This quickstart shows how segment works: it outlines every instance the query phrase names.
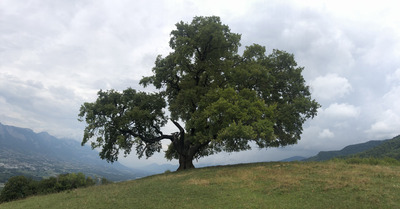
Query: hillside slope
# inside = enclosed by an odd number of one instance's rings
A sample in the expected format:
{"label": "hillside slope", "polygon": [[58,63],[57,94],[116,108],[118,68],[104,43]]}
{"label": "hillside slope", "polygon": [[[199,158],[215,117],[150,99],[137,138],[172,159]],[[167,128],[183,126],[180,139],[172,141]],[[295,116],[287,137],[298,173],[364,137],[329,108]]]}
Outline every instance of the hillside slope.
{"label": "hillside slope", "polygon": [[357,157],[365,158],[368,157],[381,158],[388,157],[400,160],[400,135],[393,138],[394,139],[387,140],[382,143],[381,144],[363,152],[356,154]]}
{"label": "hillside slope", "polygon": [[342,157],[351,156],[358,153],[371,149],[383,143],[388,140],[383,140],[377,141],[379,140],[372,140],[374,141],[370,141],[363,143],[346,146],[345,148],[337,151],[322,151],[320,152],[315,156],[306,159],[303,161],[324,161],[339,157]]}
{"label": "hillside slope", "polygon": [[327,208],[397,208],[400,204],[400,166],[391,166],[356,164],[348,164],[342,160],[334,162],[295,162],[286,163],[280,162],[211,167],[178,172],[174,172],[152,176],[132,181],[122,182],[109,185],[97,186],[49,195],[32,197],[25,199],[0,205],[1,209],[24,208],[129,208]]}
{"label": "hillside slope", "polygon": [[9,177],[17,175],[23,175],[38,179],[63,173],[81,172],[93,176],[104,177],[113,181],[119,181],[133,179],[144,176],[147,174],[137,172],[118,163],[110,164],[100,159],[97,152],[92,150],[88,146],[82,147],[79,142],[73,140],[59,139],[44,132],[40,133],[36,133],[29,129],[20,128],[11,126],[4,125],[0,123],[0,183],[5,182]]}

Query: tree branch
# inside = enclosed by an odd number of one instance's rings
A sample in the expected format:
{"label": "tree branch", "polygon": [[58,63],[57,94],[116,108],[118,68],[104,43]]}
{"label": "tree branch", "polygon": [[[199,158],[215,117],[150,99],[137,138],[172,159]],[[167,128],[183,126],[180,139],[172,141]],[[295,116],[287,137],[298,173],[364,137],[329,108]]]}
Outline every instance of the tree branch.
{"label": "tree branch", "polygon": [[144,137],[138,136],[141,140],[147,143],[156,143],[154,142],[160,141],[164,139],[168,139],[172,141],[174,140],[174,139],[173,135],[161,135],[161,136],[149,139],[148,139]]}
{"label": "tree branch", "polygon": [[152,125],[152,126],[159,135],[163,135],[163,134],[156,126]]}
{"label": "tree branch", "polygon": [[171,119],[171,120],[174,124],[179,130],[182,135],[185,131],[181,125],[175,121]]}
{"label": "tree branch", "polygon": [[162,134],[162,132],[158,130],[157,131],[160,135],[160,136],[152,138],[148,138],[142,135],[135,133],[131,130],[120,130],[121,133],[130,135],[134,137],[138,137],[139,138],[146,143],[150,143],[151,144],[164,139],[168,139],[172,141],[174,140],[174,136],[172,135],[168,135]]}

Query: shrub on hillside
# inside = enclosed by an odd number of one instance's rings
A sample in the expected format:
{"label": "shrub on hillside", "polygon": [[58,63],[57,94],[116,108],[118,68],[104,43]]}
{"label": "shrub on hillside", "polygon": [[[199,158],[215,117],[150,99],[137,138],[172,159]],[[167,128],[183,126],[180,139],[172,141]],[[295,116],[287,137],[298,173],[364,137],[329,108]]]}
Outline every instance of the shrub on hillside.
{"label": "shrub on hillside", "polygon": [[[31,195],[40,194],[46,194],[53,193],[84,187],[91,186],[95,185],[95,181],[91,177],[87,177],[87,179],[83,173],[70,173],[66,174],[61,174],[56,177],[52,177],[38,181],[33,180],[24,176],[16,176],[12,177],[8,180],[0,194],[0,203],[19,199],[24,198]],[[103,178],[101,182],[103,184],[107,184],[111,182],[104,178]]]}
{"label": "shrub on hillside", "polygon": [[24,176],[14,176],[9,179],[6,183],[3,189],[0,194],[0,202],[4,202],[19,199],[24,198],[31,195],[36,194],[37,189],[37,184],[31,179],[29,179]]}
{"label": "shrub on hillside", "polygon": [[56,191],[57,185],[57,178],[55,177],[51,177],[46,179],[41,180],[38,184],[38,193],[41,194],[46,194],[58,192]]}
{"label": "shrub on hillside", "polygon": [[86,179],[84,174],[82,173],[76,173],[78,174],[72,173],[68,173],[70,174],[62,174],[58,176],[58,186],[57,190],[60,191],[68,190],[86,186]]}
{"label": "shrub on hillside", "polygon": [[112,183],[112,181],[110,181],[107,179],[103,177],[102,179],[101,177],[101,185],[104,185]]}
{"label": "shrub on hillside", "polygon": [[86,186],[92,186],[96,184],[95,180],[91,177],[90,176],[86,178]]}

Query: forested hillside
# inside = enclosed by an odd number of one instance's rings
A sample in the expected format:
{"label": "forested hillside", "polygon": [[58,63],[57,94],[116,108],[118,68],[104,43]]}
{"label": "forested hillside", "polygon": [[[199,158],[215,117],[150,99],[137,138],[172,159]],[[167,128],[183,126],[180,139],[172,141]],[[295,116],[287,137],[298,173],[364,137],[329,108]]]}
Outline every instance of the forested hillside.
{"label": "forested hillside", "polygon": [[368,150],[383,143],[385,141],[369,141],[364,143],[351,145],[347,146],[341,150],[335,151],[323,151],[319,152],[316,156],[311,157],[305,160],[306,161],[323,161],[332,159],[332,158],[349,156],[358,153]]}
{"label": "forested hillside", "polygon": [[368,150],[355,155],[362,158],[370,157],[377,158],[382,158],[386,157],[393,158],[399,160],[400,160],[400,135],[393,138],[394,139],[387,140],[383,143]]}
{"label": "forested hillside", "polygon": [[324,161],[329,160],[335,158],[347,158],[351,157],[370,158],[383,158],[387,157],[396,159],[400,161],[400,135],[391,139],[383,140],[377,141],[379,140],[370,141],[363,143],[346,146],[346,147],[340,150],[336,151],[320,151],[317,155],[304,160],[305,161]]}

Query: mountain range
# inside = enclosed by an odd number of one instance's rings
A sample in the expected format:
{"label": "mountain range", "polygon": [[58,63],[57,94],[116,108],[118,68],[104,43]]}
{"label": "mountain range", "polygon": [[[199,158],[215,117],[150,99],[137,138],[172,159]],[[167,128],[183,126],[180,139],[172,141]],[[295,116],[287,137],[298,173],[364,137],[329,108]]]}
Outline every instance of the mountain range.
{"label": "mountain range", "polygon": [[387,140],[380,140],[382,141],[375,140],[357,144],[355,144],[347,146],[340,150],[332,151],[321,151],[316,155],[312,157],[303,160],[306,161],[322,161],[329,160],[333,158],[350,156],[373,148],[385,142]]}
{"label": "mountain range", "polygon": [[374,140],[363,143],[356,144],[347,146],[340,150],[334,151],[321,151],[315,156],[301,160],[304,161],[324,161],[329,160],[335,158],[347,158],[351,157],[370,158],[370,157],[377,158],[381,158],[388,157],[400,160],[400,135],[391,139],[381,140]]}
{"label": "mountain range", "polygon": [[29,129],[22,128],[0,124],[0,183],[5,182],[9,177],[17,175],[24,175],[35,179],[39,179],[64,173],[74,173],[81,172],[88,176],[99,177],[103,177],[113,181],[121,181],[143,177],[151,174],[151,173],[135,169],[129,168],[117,162],[112,164],[100,159],[98,152],[86,146],[81,146],[79,142],[71,139],[60,139],[50,135],[46,132],[36,133]]}

